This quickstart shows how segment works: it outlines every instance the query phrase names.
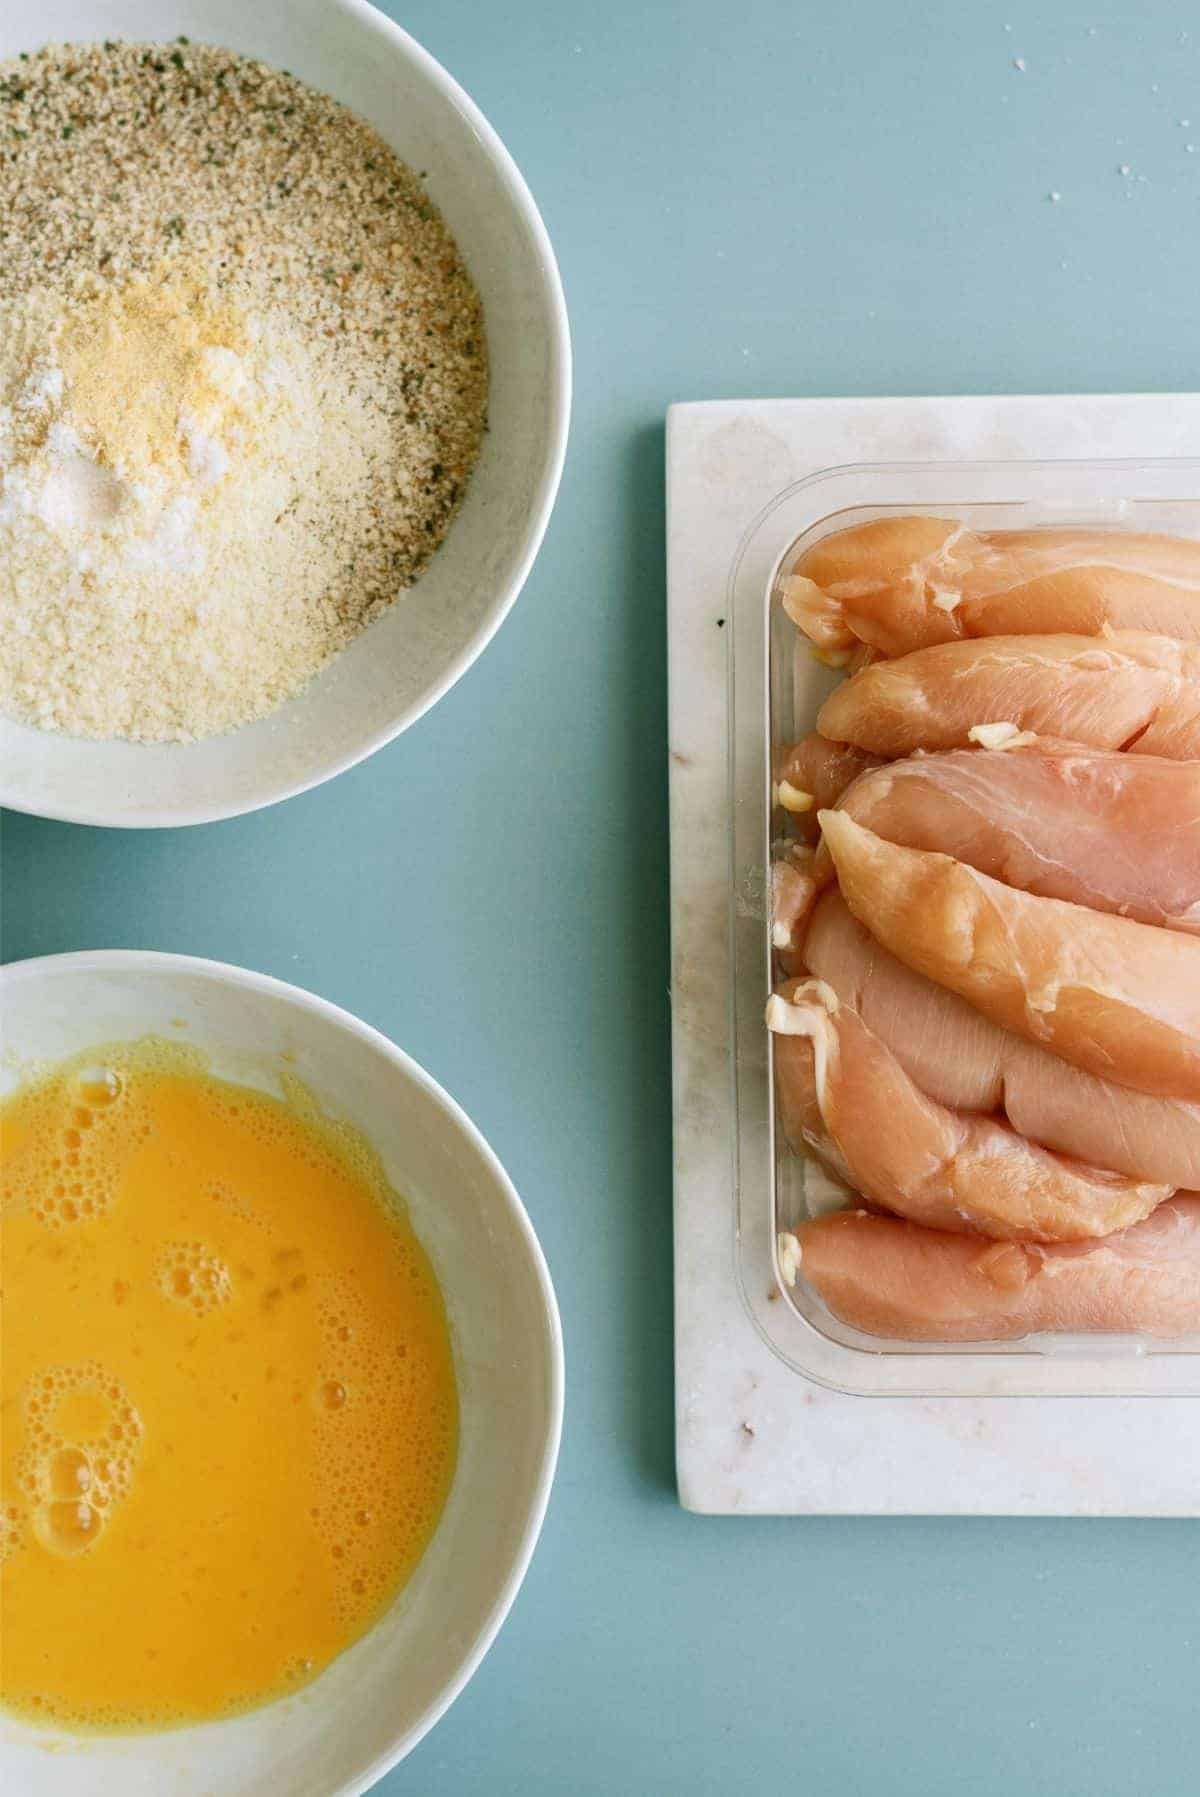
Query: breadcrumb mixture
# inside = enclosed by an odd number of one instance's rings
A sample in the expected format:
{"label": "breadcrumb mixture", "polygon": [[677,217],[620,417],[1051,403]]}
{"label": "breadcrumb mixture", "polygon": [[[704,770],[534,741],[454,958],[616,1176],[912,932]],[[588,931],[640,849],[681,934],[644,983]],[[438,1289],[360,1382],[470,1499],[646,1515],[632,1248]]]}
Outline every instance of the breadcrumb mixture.
{"label": "breadcrumb mixture", "polygon": [[442,540],[460,501],[486,427],[487,359],[480,299],[419,174],[403,165],[367,123],[289,75],[215,47],[176,44],[57,46],[0,65],[0,707],[29,722],[79,736],[180,741],[234,728],[292,697],[414,579]]}

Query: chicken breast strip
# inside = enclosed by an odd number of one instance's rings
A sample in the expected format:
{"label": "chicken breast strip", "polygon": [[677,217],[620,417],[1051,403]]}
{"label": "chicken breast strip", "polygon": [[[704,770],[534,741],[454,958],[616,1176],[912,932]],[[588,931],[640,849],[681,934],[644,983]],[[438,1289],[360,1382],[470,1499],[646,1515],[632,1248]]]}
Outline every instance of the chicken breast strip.
{"label": "chicken breast strip", "polygon": [[835,1212],[802,1224],[781,1239],[781,1259],[792,1277],[797,1270],[840,1320],[870,1335],[921,1341],[999,1341],[1048,1331],[1181,1336],[1200,1330],[1200,1197],[1180,1194],[1127,1231],[1091,1243],[1049,1245],[990,1243],[859,1210]]}
{"label": "chicken breast strip", "polygon": [[1132,631],[1098,638],[1075,635],[1024,635],[955,642],[919,650],[896,661],[877,661],[842,683],[823,704],[816,721],[821,735],[886,758],[969,746],[976,727],[1000,724],[1093,747],[1200,760],[1200,645]]}
{"label": "chicken breast strip", "polygon": [[776,846],[771,865],[771,940],[781,965],[787,973],[798,973],[804,968],[800,953],[807,922],[817,891],[813,873],[815,854],[812,848],[800,843],[785,843]]}
{"label": "chicken breast strip", "polygon": [[791,981],[767,1003],[767,1023],[773,1033],[776,1086],[782,1127],[797,1152],[807,1146],[861,1196],[907,1218],[938,1229],[1044,1242],[1071,1241],[1106,1235],[1144,1218],[1171,1193],[1171,1187],[1133,1180],[1067,1159],[1030,1142],[997,1119],[955,1112],[925,1096],[857,1013],[818,980]]}
{"label": "chicken breast strip", "polygon": [[[1057,898],[1192,934],[1200,934],[1200,765],[1036,740],[1030,745],[995,750],[951,751],[884,765],[859,777],[845,790],[838,809],[889,842],[916,849],[941,851],[1021,891]],[[822,849],[809,872],[815,887],[827,885],[833,876],[831,857]]]}
{"label": "chicken breast strip", "polygon": [[872,521],[829,536],[809,550],[781,582],[784,608],[800,629],[824,651],[838,653],[861,641],[891,657],[955,639],[1034,633],[1096,635],[1106,629],[1143,631],[1200,642],[1200,542],[1185,538],[1093,528],[1066,528],[976,533],[951,520],[912,516]]}
{"label": "chicken breast strip", "polygon": [[881,765],[878,757],[830,740],[813,731],[798,742],[782,745],[773,756],[773,797],[776,808],[786,814],[793,829],[803,838],[814,841],[818,833],[816,817],[819,810],[836,804],[848,786],[865,771]]}
{"label": "chicken breast strip", "polygon": [[1185,1188],[1200,1188],[1200,1106],[1152,1097],[1089,1074],[992,1023],[961,998],[910,969],[879,945],[848,909],[835,888],[819,900],[802,946],[806,965],[883,1042],[922,1091],[954,1110],[1003,1114],[1020,1134],[1077,1159],[1117,1170],[1129,1176]]}
{"label": "chicken breast strip", "polygon": [[912,968],[957,993],[990,1019],[1093,1073],[1156,1096],[1200,1101],[1200,940],[1060,900],[1020,893],[946,855],[904,848],[884,841],[841,811],[824,811],[819,817],[845,902],[876,939]]}

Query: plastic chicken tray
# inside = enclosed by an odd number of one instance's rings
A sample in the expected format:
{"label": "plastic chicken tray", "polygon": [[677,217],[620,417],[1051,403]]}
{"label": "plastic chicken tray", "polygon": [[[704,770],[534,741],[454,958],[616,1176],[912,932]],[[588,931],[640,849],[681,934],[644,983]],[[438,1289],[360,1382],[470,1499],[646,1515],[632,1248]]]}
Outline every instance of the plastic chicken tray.
{"label": "plastic chicken tray", "polygon": [[[842,675],[821,665],[778,603],[778,581],[800,552],[825,535],[888,514],[921,513],[958,520],[971,529],[1025,529],[1053,525],[1082,525],[1200,536],[1200,463],[1182,460],[1158,462],[1072,461],[865,465],[834,469],[788,487],[759,515],[741,543],[729,582],[731,864],[730,915],[733,984],[731,1061],[735,1080],[735,1199],[738,1269],[743,1301],[775,1353],[796,1370],[835,1389],[866,1394],[985,1395],[1200,1395],[1200,1337],[1179,1338],[1046,1334],[997,1343],[948,1344],[887,1340],[859,1333],[836,1319],[800,1276],[791,1287],[783,1279],[776,1245],[782,1232],[828,1205],[830,1183],[814,1162],[791,1153],[777,1125],[764,1009],[772,979],[769,877],[772,830],[772,751],[813,729],[818,708]],[[769,1294],[759,1272],[773,1263],[779,1288]]]}

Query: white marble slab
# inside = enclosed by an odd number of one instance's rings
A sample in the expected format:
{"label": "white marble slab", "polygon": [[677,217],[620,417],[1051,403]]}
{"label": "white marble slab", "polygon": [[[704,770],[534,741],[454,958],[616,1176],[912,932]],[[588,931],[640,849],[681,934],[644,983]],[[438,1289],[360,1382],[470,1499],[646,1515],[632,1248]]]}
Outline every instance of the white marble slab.
{"label": "white marble slab", "polygon": [[845,1396],[808,1380],[776,1358],[744,1307],[735,1275],[729,999],[727,776],[724,727],[727,663],[724,618],[726,585],[738,543],[757,514],[786,485],[824,469],[855,462],[1047,457],[1200,456],[1200,395],[719,402],[672,407],[668,428],[668,538],[675,1142],[676,1463],[681,1501],[692,1510],[715,1513],[1200,1515],[1200,1400],[1192,1398],[939,1398]]}

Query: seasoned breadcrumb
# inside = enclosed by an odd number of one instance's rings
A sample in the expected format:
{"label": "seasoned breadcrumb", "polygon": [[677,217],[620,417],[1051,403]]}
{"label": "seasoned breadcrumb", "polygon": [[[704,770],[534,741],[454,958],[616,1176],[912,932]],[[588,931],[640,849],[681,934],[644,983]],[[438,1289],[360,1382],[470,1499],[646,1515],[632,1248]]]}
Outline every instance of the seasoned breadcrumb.
{"label": "seasoned breadcrumb", "polygon": [[419,173],[404,166],[369,124],[283,71],[184,39],[170,45],[55,46],[0,65],[0,706],[25,720],[71,734],[167,741],[209,735],[262,715],[295,693],[413,581],[442,540],[460,502],[486,426],[487,358],[480,298]]}

